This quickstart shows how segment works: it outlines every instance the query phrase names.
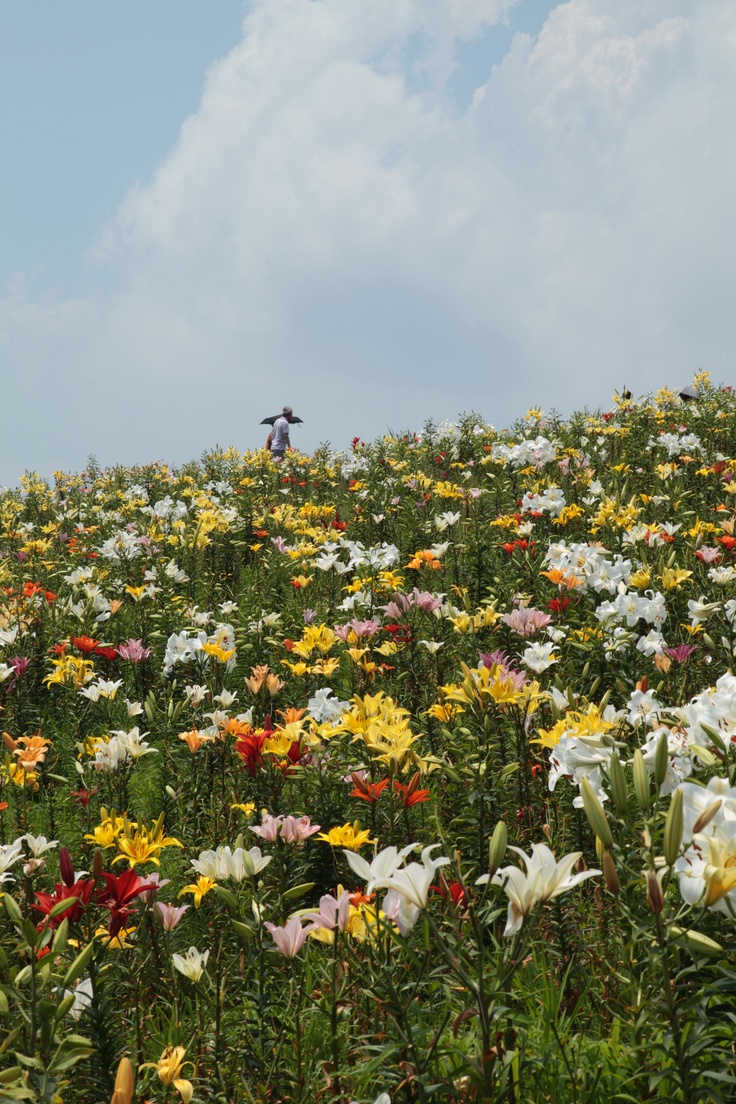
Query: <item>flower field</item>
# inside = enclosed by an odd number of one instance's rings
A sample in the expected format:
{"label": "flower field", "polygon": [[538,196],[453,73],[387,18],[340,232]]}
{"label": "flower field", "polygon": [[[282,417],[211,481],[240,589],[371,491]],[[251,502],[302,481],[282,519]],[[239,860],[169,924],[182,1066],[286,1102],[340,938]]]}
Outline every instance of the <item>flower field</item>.
{"label": "flower field", "polygon": [[475,416],[314,455],[213,451],[177,470],[161,464],[24,478],[19,489],[0,491],[0,1083],[0,1098],[57,1104],[350,1102],[453,1101],[563,1102],[731,1101],[736,1083],[736,752],[736,394],[699,376],[697,400],[683,405],[670,391],[564,419],[534,411],[502,433]]}

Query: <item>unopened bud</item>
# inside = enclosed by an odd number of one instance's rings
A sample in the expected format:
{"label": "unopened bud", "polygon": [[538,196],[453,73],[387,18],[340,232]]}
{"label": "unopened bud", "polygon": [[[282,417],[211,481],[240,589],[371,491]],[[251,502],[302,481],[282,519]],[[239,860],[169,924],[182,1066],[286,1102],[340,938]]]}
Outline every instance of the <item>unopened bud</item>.
{"label": "unopened bud", "polygon": [[10,735],[10,734],[4,731],[2,734],[3,741],[7,747],[11,752],[15,750],[17,746],[16,742]]}
{"label": "unopened bud", "polygon": [[656,746],[653,772],[655,784],[659,787],[663,784],[667,773],[668,765],[668,730],[665,729],[660,736]]}
{"label": "unopened bud", "polygon": [[647,903],[650,910],[653,914],[658,915],[662,912],[664,905],[664,898],[659,878],[655,870],[650,870],[647,874]]}
{"label": "unopened bud", "polygon": [[124,1055],[119,1064],[115,1081],[113,1094],[111,1100],[111,1104],[131,1104],[134,1089],[133,1074],[131,1063],[128,1057]]}
{"label": "unopened bud", "polygon": [[665,823],[663,849],[665,861],[668,866],[673,866],[678,857],[682,841],[684,821],[683,814],[683,797],[682,790],[678,788],[673,794]]}
{"label": "unopened bud", "polygon": [[73,886],[75,882],[75,873],[74,866],[68,851],[64,845],[59,848],[59,863],[61,879],[64,884],[69,887]]}
{"label": "unopened bud", "polygon": [[489,861],[490,873],[494,874],[499,868],[504,859],[507,847],[507,830],[504,820],[497,823],[490,841],[489,848]]}
{"label": "unopened bud", "polygon": [[587,777],[581,778],[580,789],[585,813],[592,830],[606,848],[610,847],[613,841],[611,831],[604,810]]}
{"label": "unopened bud", "polygon": [[710,804],[707,807],[700,815],[693,826],[692,834],[694,836],[703,831],[711,822],[721,807],[722,799],[718,798]]}
{"label": "unopened bud", "polygon": [[692,953],[697,954],[711,956],[717,956],[723,954],[723,949],[721,945],[708,937],[698,932],[685,930],[680,927],[672,924],[669,929],[671,935],[683,941]]}
{"label": "unopened bud", "polygon": [[614,752],[609,760],[608,767],[608,774],[613,801],[617,812],[621,816],[625,816],[628,809],[628,794],[625,776],[618,753]]}
{"label": "unopened bud", "polygon": [[638,803],[643,812],[649,808],[650,802],[650,785],[648,772],[641,752],[638,748],[634,753],[633,760],[633,773],[634,787]]}
{"label": "unopened bud", "polygon": [[604,851],[602,862],[604,881],[609,892],[615,896],[619,895],[620,885],[615,863],[609,851]]}
{"label": "unopened bud", "polygon": [[103,858],[102,851],[98,848],[94,851],[92,867],[93,878],[97,881],[101,880],[103,868]]}

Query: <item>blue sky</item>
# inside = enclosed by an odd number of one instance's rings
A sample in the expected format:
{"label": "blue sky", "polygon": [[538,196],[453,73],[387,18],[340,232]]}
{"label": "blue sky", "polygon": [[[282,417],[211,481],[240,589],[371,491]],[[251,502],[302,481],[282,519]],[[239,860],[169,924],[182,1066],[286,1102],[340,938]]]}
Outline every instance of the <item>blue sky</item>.
{"label": "blue sky", "polygon": [[[8,0],[0,9],[0,137],[4,167],[0,179],[3,248],[0,257],[0,283],[19,272],[33,273],[36,288],[75,290],[84,278],[84,255],[134,181],[146,181],[176,140],[183,121],[198,108],[208,66],[238,44],[248,0],[217,0],[209,5],[197,0],[129,0],[124,4],[100,4],[98,0]],[[491,26],[460,47],[452,87],[460,105],[466,105],[476,86],[504,56],[516,31],[537,34],[553,4],[547,0],[520,0],[503,23]]]}
{"label": "blue sky", "polygon": [[731,383],[734,211],[736,94],[730,45],[736,38],[736,7],[727,0],[566,0],[248,0],[161,0],[112,5],[83,0],[10,0],[0,7],[0,136],[4,170],[0,180],[0,344],[5,410],[30,412],[7,420],[0,438],[0,483],[15,483],[24,469],[81,468],[90,452],[105,464],[187,459],[216,444],[260,445],[260,418],[289,401],[306,420],[296,443],[308,449],[329,438],[335,444],[476,409],[500,427],[538,403],[563,410],[604,404],[623,381],[640,390],[687,382],[700,366]]}
{"label": "blue sky", "polygon": [[147,179],[176,140],[183,121],[198,108],[208,65],[238,44],[246,0],[220,0],[207,4],[194,0],[129,0],[120,4],[100,3],[96,0],[10,0],[0,6],[0,110],[3,169],[0,179],[3,248],[0,257],[0,282],[19,272],[34,272],[36,285],[72,291],[83,276],[83,256],[134,181]]}

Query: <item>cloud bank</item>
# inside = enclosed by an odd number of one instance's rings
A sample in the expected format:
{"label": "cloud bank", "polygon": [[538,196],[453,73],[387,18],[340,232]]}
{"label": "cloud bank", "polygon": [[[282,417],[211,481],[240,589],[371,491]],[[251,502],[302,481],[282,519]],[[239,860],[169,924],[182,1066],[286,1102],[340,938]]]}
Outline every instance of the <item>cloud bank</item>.
{"label": "cloud bank", "polygon": [[243,447],[262,444],[258,421],[288,401],[307,423],[295,442],[308,449],[327,438],[338,444],[474,409],[501,426],[535,403],[564,410],[603,403],[624,381],[636,391],[687,382],[699,366],[728,381],[736,327],[733,286],[736,85],[733,80],[736,10],[730,0],[571,0],[552,9],[538,36],[516,34],[506,56],[483,75],[469,103],[460,103],[452,90],[461,44],[488,34],[513,6],[502,0],[254,0],[244,21],[242,42],[209,70],[200,106],[148,185],[132,187],[88,259],[91,291],[65,302],[34,295],[32,278],[17,276],[0,301],[0,339],[7,413],[1,445],[0,481],[14,482],[24,468],[80,467],[91,451],[103,464],[187,459],[216,444]]}

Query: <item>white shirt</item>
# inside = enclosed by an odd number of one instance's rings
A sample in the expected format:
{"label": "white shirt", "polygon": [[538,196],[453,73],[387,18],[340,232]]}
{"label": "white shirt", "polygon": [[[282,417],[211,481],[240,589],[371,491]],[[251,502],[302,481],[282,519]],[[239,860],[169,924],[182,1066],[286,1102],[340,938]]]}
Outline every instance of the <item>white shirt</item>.
{"label": "white shirt", "polygon": [[285,451],[289,441],[289,428],[290,424],[286,417],[280,416],[274,424],[272,432],[272,436],[271,449],[277,451]]}

